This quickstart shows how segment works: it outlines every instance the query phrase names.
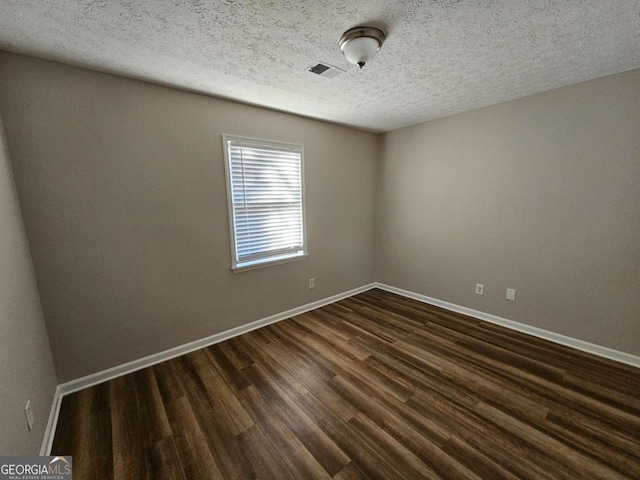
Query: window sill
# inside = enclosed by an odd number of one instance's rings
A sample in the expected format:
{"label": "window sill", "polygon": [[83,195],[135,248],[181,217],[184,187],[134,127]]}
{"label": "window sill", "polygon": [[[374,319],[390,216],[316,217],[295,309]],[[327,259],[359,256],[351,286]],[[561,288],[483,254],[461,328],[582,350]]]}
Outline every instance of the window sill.
{"label": "window sill", "polygon": [[237,266],[232,266],[231,270],[235,273],[258,269],[277,265],[299,261],[307,259],[309,255],[306,253],[302,254],[299,254],[272,259],[256,262],[249,263]]}

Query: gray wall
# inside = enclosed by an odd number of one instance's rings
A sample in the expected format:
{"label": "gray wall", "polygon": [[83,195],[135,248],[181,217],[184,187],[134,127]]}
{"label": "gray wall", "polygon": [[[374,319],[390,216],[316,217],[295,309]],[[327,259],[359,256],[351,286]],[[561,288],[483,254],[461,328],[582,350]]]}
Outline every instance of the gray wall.
{"label": "gray wall", "polygon": [[[63,382],[201,338],[374,281],[376,135],[129,79],[22,56],[0,53],[0,106],[5,116],[5,130],[59,380]],[[230,250],[221,133],[305,144],[308,260],[233,274],[230,270]],[[308,278],[315,277],[315,290],[308,289]]]}
{"label": "gray wall", "polygon": [[[640,69],[399,130],[383,136],[378,171],[376,254],[376,280],[388,284],[636,355],[640,354]],[[515,303],[504,300],[506,287],[518,289]],[[475,283],[485,283],[485,296],[474,295]]]}
{"label": "gray wall", "polygon": [[[0,455],[38,455],[40,449],[57,382],[30,255],[5,142],[3,126],[0,119],[0,385]],[[28,431],[23,408],[30,399],[34,416],[34,427],[32,431]]]}
{"label": "gray wall", "polygon": [[[628,72],[377,136],[351,129],[120,77],[0,52],[0,104],[18,192],[58,376],[61,383],[379,280],[385,283],[631,353],[640,354],[640,71]],[[221,133],[305,144],[309,260],[235,274],[231,270]],[[503,299],[506,287],[518,289],[516,303]],[[486,284],[484,297],[473,295],[475,282]],[[306,288],[309,277],[316,277],[316,289]]]}

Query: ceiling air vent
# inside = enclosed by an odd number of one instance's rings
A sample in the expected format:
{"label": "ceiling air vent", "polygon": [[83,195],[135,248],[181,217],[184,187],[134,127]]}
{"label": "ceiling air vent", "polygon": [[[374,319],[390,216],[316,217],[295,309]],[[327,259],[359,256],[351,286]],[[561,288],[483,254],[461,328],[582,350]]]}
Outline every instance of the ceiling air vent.
{"label": "ceiling air vent", "polygon": [[333,78],[343,72],[345,71],[336,67],[323,62],[318,62],[308,68],[309,72],[328,78]]}

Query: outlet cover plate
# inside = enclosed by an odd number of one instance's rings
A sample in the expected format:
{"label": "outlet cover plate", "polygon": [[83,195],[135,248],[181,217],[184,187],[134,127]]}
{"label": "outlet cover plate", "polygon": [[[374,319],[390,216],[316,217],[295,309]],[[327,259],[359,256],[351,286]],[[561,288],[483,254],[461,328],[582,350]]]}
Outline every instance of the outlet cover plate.
{"label": "outlet cover plate", "polygon": [[25,408],[24,408],[27,425],[29,430],[32,430],[34,421],[33,414],[31,407],[31,404],[29,399],[26,404]]}
{"label": "outlet cover plate", "polygon": [[484,286],[485,285],[477,283],[479,284],[476,284],[476,288],[475,293],[478,295],[483,295],[484,291]]}
{"label": "outlet cover plate", "polygon": [[506,299],[511,301],[515,301],[516,295],[516,291],[517,290],[508,288],[506,291]]}

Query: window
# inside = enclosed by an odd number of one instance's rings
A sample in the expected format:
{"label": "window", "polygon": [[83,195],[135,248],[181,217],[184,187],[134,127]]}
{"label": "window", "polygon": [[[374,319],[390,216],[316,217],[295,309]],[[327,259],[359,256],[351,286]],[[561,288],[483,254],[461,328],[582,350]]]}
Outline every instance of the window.
{"label": "window", "polygon": [[301,259],[306,257],[305,225],[304,218],[303,146],[223,135],[232,249],[232,270],[239,270],[263,266],[274,263]]}

